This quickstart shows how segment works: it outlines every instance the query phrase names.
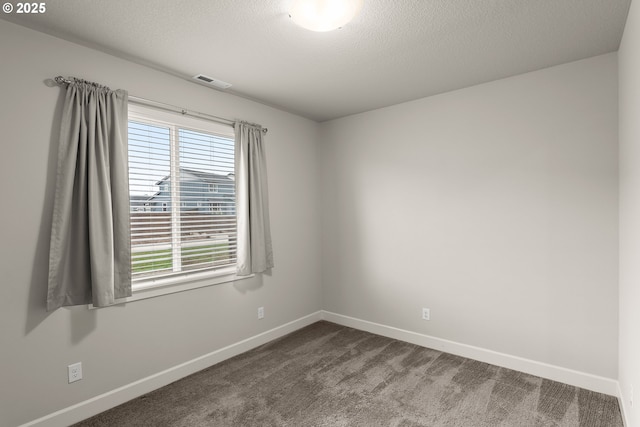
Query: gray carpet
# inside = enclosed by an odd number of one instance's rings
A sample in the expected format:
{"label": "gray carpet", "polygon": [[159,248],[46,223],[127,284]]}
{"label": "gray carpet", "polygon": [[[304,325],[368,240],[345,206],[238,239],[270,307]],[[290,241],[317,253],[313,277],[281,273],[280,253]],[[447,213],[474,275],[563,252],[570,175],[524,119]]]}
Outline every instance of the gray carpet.
{"label": "gray carpet", "polygon": [[196,426],[390,426],[407,427],[430,426],[533,426],[599,426],[608,427],[623,426],[617,400],[613,397],[453,355],[325,322],[318,322],[291,334],[202,371],[77,424],[75,426]]}

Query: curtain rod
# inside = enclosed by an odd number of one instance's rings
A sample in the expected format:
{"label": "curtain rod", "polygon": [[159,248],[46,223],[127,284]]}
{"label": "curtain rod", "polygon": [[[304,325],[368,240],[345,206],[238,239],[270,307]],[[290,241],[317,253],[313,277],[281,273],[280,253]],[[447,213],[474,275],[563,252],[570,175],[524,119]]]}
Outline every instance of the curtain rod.
{"label": "curtain rod", "polygon": [[[169,111],[176,112],[181,114],[209,120],[229,125],[233,125],[236,121],[204,113],[188,110],[184,108],[135,96],[129,96],[130,101],[136,104],[148,106],[163,109]],[[65,78],[61,76],[54,77],[55,82],[61,85],[64,84],[69,84],[73,81],[68,78]],[[258,124],[242,122],[262,129],[262,132],[266,134],[269,130],[267,128],[263,128]]]}

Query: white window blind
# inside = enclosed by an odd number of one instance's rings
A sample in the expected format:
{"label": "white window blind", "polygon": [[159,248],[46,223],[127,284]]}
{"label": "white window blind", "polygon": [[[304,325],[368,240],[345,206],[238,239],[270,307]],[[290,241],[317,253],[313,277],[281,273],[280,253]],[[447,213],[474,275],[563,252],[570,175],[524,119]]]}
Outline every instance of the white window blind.
{"label": "white window blind", "polygon": [[179,277],[197,272],[222,270],[236,264],[236,226],[233,127],[149,109],[130,107],[128,129],[132,267],[134,291],[137,285],[160,278]]}

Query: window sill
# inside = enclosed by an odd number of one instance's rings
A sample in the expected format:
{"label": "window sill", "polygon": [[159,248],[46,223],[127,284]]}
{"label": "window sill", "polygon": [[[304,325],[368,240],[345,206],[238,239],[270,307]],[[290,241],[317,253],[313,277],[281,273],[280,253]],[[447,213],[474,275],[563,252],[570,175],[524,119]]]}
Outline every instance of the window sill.
{"label": "window sill", "polygon": [[[246,276],[238,276],[235,272],[235,267],[213,272],[208,272],[194,273],[182,276],[156,279],[152,279],[134,284],[132,296],[116,300],[115,305],[123,304],[136,301],[184,291],[247,279],[255,276],[254,274]],[[99,308],[89,304],[90,309]]]}

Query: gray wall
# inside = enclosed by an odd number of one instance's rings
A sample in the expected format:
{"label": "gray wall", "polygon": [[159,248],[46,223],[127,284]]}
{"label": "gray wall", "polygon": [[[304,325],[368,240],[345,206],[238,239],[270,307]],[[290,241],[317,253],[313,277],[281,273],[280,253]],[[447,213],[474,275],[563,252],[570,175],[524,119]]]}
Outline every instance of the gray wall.
{"label": "gray wall", "polygon": [[[0,103],[3,154],[1,158],[0,177],[3,183],[0,259],[0,361],[0,425],[11,426],[32,420],[174,366],[311,313],[320,309],[320,245],[317,184],[317,123],[237,97],[219,92],[83,47],[0,20],[0,56],[1,60]],[[47,87],[43,81],[61,74],[78,76],[117,88],[125,88],[133,95],[230,118],[240,118],[269,127],[267,139],[272,228],[276,266],[271,275],[200,289],[131,303],[124,306],[95,310],[80,307],[45,313],[45,302],[49,239],[58,131],[54,117],[59,108],[60,89]],[[83,361],[84,380],[67,385],[66,365]],[[266,318],[258,322],[256,312],[257,306],[266,306]]]}
{"label": "gray wall", "polygon": [[[614,53],[323,123],[320,130],[323,222],[323,308],[332,312],[610,378],[617,378],[617,276],[618,272],[617,113],[617,57]],[[431,308],[431,322],[421,321],[421,307]]]}
{"label": "gray wall", "polygon": [[[619,119],[620,159],[620,263],[619,341],[619,379],[623,405],[627,416],[628,426],[640,425],[640,406],[637,401],[640,394],[640,4],[636,1],[632,3],[619,53]],[[631,406],[630,402],[633,386],[635,386],[635,407]]]}

